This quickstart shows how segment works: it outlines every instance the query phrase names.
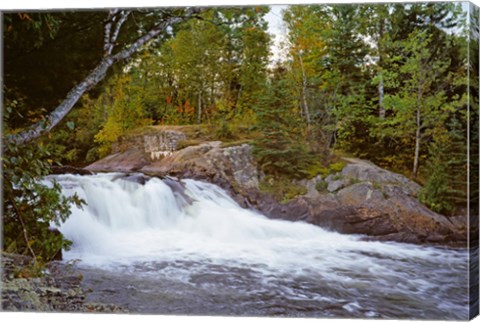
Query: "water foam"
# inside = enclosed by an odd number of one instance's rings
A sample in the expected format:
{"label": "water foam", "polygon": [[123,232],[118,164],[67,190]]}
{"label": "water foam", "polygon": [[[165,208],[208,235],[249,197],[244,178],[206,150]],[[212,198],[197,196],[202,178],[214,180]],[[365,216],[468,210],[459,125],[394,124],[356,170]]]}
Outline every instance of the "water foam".
{"label": "water foam", "polygon": [[[92,176],[63,175],[54,177],[61,185],[66,195],[76,193],[89,204],[82,209],[72,208],[72,214],[66,222],[59,227],[62,233],[74,243],[72,249],[65,253],[66,260],[80,259],[84,264],[105,269],[127,268],[142,263],[146,274],[161,270],[176,278],[186,281],[203,270],[212,272],[212,267],[248,268],[252,274],[262,274],[261,283],[266,285],[285,278],[295,280],[302,286],[302,278],[308,277],[310,287],[314,287],[316,282],[332,289],[348,290],[357,298],[362,298],[362,292],[377,290],[384,293],[387,300],[395,303],[400,295],[402,299],[417,298],[411,303],[417,303],[420,298],[431,297],[432,305],[438,309],[451,290],[466,289],[467,263],[467,252],[463,250],[453,250],[406,244],[365,241],[361,240],[361,236],[338,234],[307,223],[268,219],[260,213],[239,207],[221,188],[211,184],[194,180],[168,181],[153,178],[142,184],[131,181],[123,174],[99,174]],[[300,296],[301,292],[286,287],[283,296]],[[358,309],[358,303],[351,303],[343,306],[346,311]],[[450,310],[463,308],[460,304],[448,304]],[[322,296],[313,292],[308,297]],[[177,188],[172,190],[172,181]],[[462,298],[459,303],[467,301]]]}

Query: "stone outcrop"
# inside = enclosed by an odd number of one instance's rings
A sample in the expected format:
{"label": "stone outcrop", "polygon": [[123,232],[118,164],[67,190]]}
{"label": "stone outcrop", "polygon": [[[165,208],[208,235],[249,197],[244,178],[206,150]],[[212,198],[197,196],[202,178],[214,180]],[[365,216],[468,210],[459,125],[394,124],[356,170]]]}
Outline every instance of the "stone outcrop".
{"label": "stone outcrop", "polygon": [[215,141],[187,147],[157,161],[152,162],[138,170],[149,175],[159,176],[172,175],[170,176],[184,177],[208,181],[217,184],[226,189],[232,191],[234,196],[237,201],[242,201],[236,194],[244,195],[253,190],[258,190],[259,180],[260,176],[251,153],[251,146],[246,144],[238,146],[222,148],[220,141]]}
{"label": "stone outcrop", "polygon": [[367,235],[374,239],[417,243],[449,243],[453,241],[462,243],[466,241],[465,225],[466,217],[451,220],[430,210],[418,201],[415,197],[420,189],[419,185],[402,175],[385,170],[367,161],[345,158],[348,163],[341,171],[329,175],[324,178],[320,175],[310,180],[305,179],[294,183],[306,187],[307,193],[296,197],[285,203],[278,202],[273,196],[260,190],[259,183],[262,179],[262,173],[258,170],[251,153],[251,146],[246,144],[229,147],[222,147],[222,142],[214,141],[187,147],[155,160],[148,159],[144,150],[142,158],[138,148],[128,149],[110,156],[91,165],[86,169],[94,171],[137,171],[149,175],[162,177],[167,175],[209,181],[226,189],[241,206],[254,208],[271,218],[277,218],[295,221],[302,220],[325,228],[343,233]]}
{"label": "stone outcrop", "polygon": [[112,154],[101,160],[85,167],[85,170],[92,171],[112,171],[129,172],[138,170],[154,161],[160,160],[173,154],[178,148],[180,142],[187,139],[186,135],[182,132],[174,130],[166,129],[152,133],[132,136],[127,138],[123,137],[112,147]]}
{"label": "stone outcrop", "polygon": [[76,272],[72,265],[66,264],[62,262],[50,262],[41,276],[30,276],[29,272],[32,259],[26,256],[6,253],[2,252],[1,257],[1,272],[2,278],[0,311],[43,312],[84,312],[127,313],[129,312],[122,308],[112,304],[90,303],[86,300],[87,292],[81,286],[82,277],[80,273]]}

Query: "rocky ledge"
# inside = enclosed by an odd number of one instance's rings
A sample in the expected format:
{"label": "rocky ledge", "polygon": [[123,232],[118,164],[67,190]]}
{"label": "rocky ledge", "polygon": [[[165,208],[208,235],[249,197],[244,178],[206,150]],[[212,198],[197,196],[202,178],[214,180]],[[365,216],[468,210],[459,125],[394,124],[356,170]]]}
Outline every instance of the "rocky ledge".
{"label": "rocky ledge", "polygon": [[309,180],[303,180],[291,183],[303,186],[306,193],[295,197],[287,202],[278,202],[271,194],[261,191],[259,184],[264,178],[263,174],[259,171],[251,153],[251,146],[247,144],[229,147],[222,147],[222,142],[214,141],[187,147],[153,159],[148,157],[149,152],[135,146],[116,153],[90,165],[86,169],[90,171],[135,171],[154,176],[171,176],[204,180],[218,185],[226,189],[241,206],[256,209],[269,217],[295,221],[302,220],[333,231],[351,234],[362,234],[376,240],[416,243],[451,244],[465,245],[468,232],[467,217],[446,217],[430,210],[416,199],[420,186],[401,175],[383,169],[370,162],[358,159],[346,158],[347,165],[340,171],[324,177],[318,176]]}
{"label": "rocky ledge", "polygon": [[40,312],[94,312],[117,313],[127,313],[127,311],[115,305],[98,303],[87,303],[86,298],[87,292],[81,286],[82,276],[74,270],[73,266],[62,262],[51,262],[40,277],[31,277],[29,271],[31,270],[30,265],[32,259],[28,257],[14,254],[2,253],[1,258],[2,270],[1,301],[1,311]]}

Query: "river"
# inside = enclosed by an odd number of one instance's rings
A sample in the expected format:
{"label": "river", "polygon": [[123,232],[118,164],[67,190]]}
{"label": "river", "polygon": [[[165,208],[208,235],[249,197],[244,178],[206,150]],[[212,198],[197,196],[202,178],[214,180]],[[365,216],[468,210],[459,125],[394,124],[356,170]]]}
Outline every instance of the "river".
{"label": "river", "polygon": [[73,244],[72,249],[64,254],[65,261],[73,261],[84,276],[83,286],[92,290],[88,296],[88,301],[117,304],[135,313],[190,315],[262,316],[419,319],[468,319],[468,252],[464,249],[454,249],[388,242],[364,241],[360,235],[342,235],[310,224],[269,219],[257,212],[239,207],[221,188],[211,184],[192,180],[161,179],[153,178],[140,183],[125,174],[110,173],[90,176],[63,175],[53,176],[61,185],[65,195],[76,193],[88,203],[82,209],[72,208],[72,215],[59,229]]}

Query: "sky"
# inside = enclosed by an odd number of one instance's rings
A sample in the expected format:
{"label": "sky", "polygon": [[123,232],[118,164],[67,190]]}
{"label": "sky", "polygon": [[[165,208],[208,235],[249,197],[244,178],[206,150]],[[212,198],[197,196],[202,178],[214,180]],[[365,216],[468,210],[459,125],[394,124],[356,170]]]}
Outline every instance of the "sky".
{"label": "sky", "polygon": [[270,62],[280,61],[285,59],[284,55],[282,55],[281,47],[282,43],[286,40],[286,36],[287,32],[286,27],[282,20],[282,11],[288,7],[287,5],[272,5],[270,8],[270,12],[264,17],[268,23],[268,31],[272,36],[272,43],[271,48],[272,56]]}

